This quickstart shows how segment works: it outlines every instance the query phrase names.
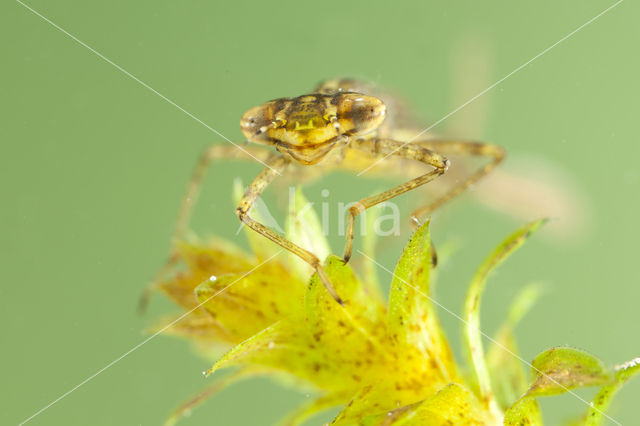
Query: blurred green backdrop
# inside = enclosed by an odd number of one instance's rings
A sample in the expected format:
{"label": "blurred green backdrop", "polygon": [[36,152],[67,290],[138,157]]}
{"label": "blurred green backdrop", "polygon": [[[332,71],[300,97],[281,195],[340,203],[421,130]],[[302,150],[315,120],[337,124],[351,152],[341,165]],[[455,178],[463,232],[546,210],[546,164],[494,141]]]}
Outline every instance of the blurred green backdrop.
{"label": "blurred green backdrop", "polygon": [[[142,288],[165,257],[181,194],[196,158],[207,144],[224,143],[221,138],[15,1],[0,5],[3,61],[1,91],[2,285],[0,291],[0,328],[2,336],[0,424],[18,424],[142,341],[151,319],[174,308],[157,296],[147,317],[136,316],[135,305]],[[391,2],[353,1],[296,2],[56,1],[30,0],[28,5],[231,139],[242,141],[237,120],[245,109],[270,98],[302,94],[323,78],[355,75],[394,89],[412,102],[419,114],[435,121],[614,3],[607,1],[470,2],[432,1]],[[483,117],[485,124],[463,136],[497,142],[510,152],[505,169],[517,170],[512,160],[532,156],[552,164],[573,180],[577,191],[584,193],[587,223],[573,239],[534,238],[493,277],[484,301],[483,328],[491,333],[505,313],[505,306],[520,286],[534,278],[548,282],[546,294],[518,329],[525,360],[553,345],[567,344],[583,348],[614,364],[640,355],[638,261],[640,165],[637,123],[640,67],[637,3],[627,0],[517,73],[434,130],[465,129],[465,120]],[[184,340],[156,337],[30,421],[29,425],[160,425],[169,410],[207,383],[200,373],[210,364],[195,356]],[[470,274],[491,248],[520,222],[472,203],[468,195],[447,208],[433,225],[436,239],[456,241],[460,248],[440,276],[439,301],[458,312]],[[236,385],[209,401],[181,424],[252,425],[270,424],[306,397],[263,380]],[[235,176],[247,182],[260,170],[256,163],[225,163],[211,173],[193,228],[233,239],[237,225],[229,188]],[[380,180],[333,175],[305,190],[311,199],[319,199],[320,188],[332,188],[332,200],[352,201],[385,183]],[[625,425],[637,423],[640,381],[625,386],[609,413]],[[553,425],[586,408],[571,395],[542,401],[546,419]],[[484,48],[487,76],[472,67],[460,68],[456,59],[467,43]],[[378,258],[391,268],[410,231],[406,228]],[[460,323],[443,313],[444,323],[456,343]],[[333,250],[342,250],[338,237]]]}

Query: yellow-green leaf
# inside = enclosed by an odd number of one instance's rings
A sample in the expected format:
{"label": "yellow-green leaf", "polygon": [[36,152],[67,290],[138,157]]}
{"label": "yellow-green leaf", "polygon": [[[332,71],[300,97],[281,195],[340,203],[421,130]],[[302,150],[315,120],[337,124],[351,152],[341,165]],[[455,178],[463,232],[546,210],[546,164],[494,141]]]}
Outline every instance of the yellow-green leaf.
{"label": "yellow-green leaf", "polygon": [[217,238],[212,238],[204,244],[196,244],[185,242],[176,242],[176,249],[181,259],[185,264],[189,271],[194,272],[202,273],[208,276],[212,274],[217,275],[242,272],[251,269],[252,265],[251,260],[252,256],[231,243]]}
{"label": "yellow-green leaf", "polygon": [[532,362],[532,372],[533,382],[526,395],[533,396],[561,394],[575,388],[606,384],[612,380],[612,374],[599,359],[581,350],[565,347],[556,347],[548,350],[538,355]]}
{"label": "yellow-green leaf", "polygon": [[496,417],[500,415],[500,411],[492,391],[488,370],[485,360],[482,342],[482,335],[480,327],[480,302],[486,281],[491,272],[522,244],[531,235],[546,221],[542,219],[528,224],[505,239],[484,262],[476,272],[469,287],[465,303],[465,324],[467,344],[471,355],[472,363],[482,398],[489,409],[493,412]]}
{"label": "yellow-green leaf", "polygon": [[235,338],[224,326],[214,319],[207,312],[197,309],[187,315],[174,315],[165,317],[157,322],[149,331],[154,332],[162,331],[166,335],[172,335],[189,338],[196,339],[197,342],[220,347],[226,346],[230,343],[234,343]]}
{"label": "yellow-green leaf", "polygon": [[443,426],[447,425],[466,426],[489,425],[491,420],[486,411],[472,393],[464,387],[456,383],[451,383],[428,399],[387,412],[366,417],[362,424],[368,426]]}
{"label": "yellow-green leaf", "polygon": [[[318,278],[317,274],[313,276],[305,296],[306,320],[309,335],[313,340],[313,344],[323,349],[325,363],[339,366],[349,373],[349,378],[357,382],[365,379],[362,375],[377,371],[373,369],[367,369],[366,365],[380,364],[389,351],[383,320],[385,310],[378,301],[365,291],[350,267],[336,256],[329,256],[325,267],[327,275],[345,301],[344,306],[339,305],[328,293]],[[336,376],[337,381],[344,379]]]}
{"label": "yellow-green leaf", "polygon": [[[349,267],[336,257],[330,257],[325,267],[328,276],[345,298],[345,307],[339,306],[314,275],[304,297],[306,311],[294,309],[285,319],[263,330],[236,346],[212,367],[209,373],[221,368],[240,364],[264,367],[288,373],[315,385],[318,389],[326,391],[341,390],[353,394],[360,384],[369,380],[371,375],[380,374],[380,370],[371,367],[383,364],[389,350],[384,327],[384,309],[361,290],[361,285]],[[237,312],[236,322],[243,323],[245,317],[257,319],[249,304]],[[300,308],[301,301],[291,304]],[[237,323],[234,327],[247,327]]]}
{"label": "yellow-green leaf", "polygon": [[615,367],[615,373],[614,382],[603,387],[596,396],[587,414],[585,426],[599,426],[603,424],[605,413],[615,395],[627,380],[640,373],[640,357]]}
{"label": "yellow-green leaf", "polygon": [[198,305],[193,293],[198,285],[212,276],[245,272],[253,267],[250,261],[252,257],[231,244],[217,240],[213,240],[207,244],[195,244],[184,242],[177,242],[176,249],[179,260],[186,268],[186,272],[178,274],[171,278],[159,284],[158,287],[173,300],[184,308],[190,309]]}
{"label": "yellow-green leaf", "polygon": [[[344,263],[342,259],[332,255],[328,257],[325,266],[325,270],[329,279],[346,303],[341,307],[329,294],[316,274],[312,277],[305,296],[305,301],[307,316],[312,328],[317,329],[321,328],[330,331],[337,328],[341,328],[340,322],[350,322],[355,325],[368,327],[371,323],[379,320],[384,310],[380,303],[364,290],[362,285],[349,265]],[[364,322],[359,325],[355,320],[357,319]]]}
{"label": "yellow-green leaf", "polygon": [[234,347],[221,358],[209,369],[205,373],[206,377],[210,375],[221,368],[233,366],[242,361],[248,364],[255,363],[259,363],[269,365],[270,358],[276,358],[277,361],[278,356],[272,356],[273,351],[276,347],[276,343],[279,343],[283,334],[283,325],[279,322],[268,327],[239,344]]}
{"label": "yellow-green leaf", "polygon": [[412,345],[421,351],[425,359],[436,364],[448,381],[453,381],[457,379],[457,373],[450,348],[441,327],[431,300],[430,289],[431,251],[428,220],[414,234],[405,248],[393,274],[389,299],[389,309],[388,316],[389,332],[394,342],[400,345]]}
{"label": "yellow-green leaf", "polygon": [[541,426],[543,423],[539,407],[535,397],[525,396],[520,399],[507,410],[505,414],[504,421],[504,426]]}
{"label": "yellow-green leaf", "polygon": [[[270,325],[293,314],[295,309],[303,299],[304,286],[290,277],[281,281],[274,279],[278,276],[272,271],[268,273],[257,270],[250,273],[226,275],[204,281],[195,290],[195,298],[211,316],[232,338],[231,343],[239,343]],[[298,298],[298,303],[293,302]]]}

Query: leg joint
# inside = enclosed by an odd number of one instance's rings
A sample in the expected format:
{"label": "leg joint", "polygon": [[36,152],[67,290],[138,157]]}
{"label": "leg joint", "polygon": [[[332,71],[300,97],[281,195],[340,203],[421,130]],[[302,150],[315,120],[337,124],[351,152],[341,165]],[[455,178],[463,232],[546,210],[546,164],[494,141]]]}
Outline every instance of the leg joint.
{"label": "leg joint", "polygon": [[365,211],[366,209],[364,205],[360,202],[355,202],[354,205],[349,208],[349,212],[351,216],[356,216]]}
{"label": "leg joint", "polygon": [[240,220],[244,222],[247,215],[247,214],[246,210],[241,207],[237,207],[235,211],[236,214]]}

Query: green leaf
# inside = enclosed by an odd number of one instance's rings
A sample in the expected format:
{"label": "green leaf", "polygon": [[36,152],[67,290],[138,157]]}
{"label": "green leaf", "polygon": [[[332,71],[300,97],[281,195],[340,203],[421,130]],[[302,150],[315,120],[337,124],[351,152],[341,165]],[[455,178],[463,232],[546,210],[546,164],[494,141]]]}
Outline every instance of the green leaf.
{"label": "green leaf", "polygon": [[448,425],[465,426],[490,424],[491,420],[486,411],[473,394],[461,385],[454,383],[448,385],[431,397],[423,401],[402,407],[398,409],[384,413],[369,416],[361,423],[366,426],[382,425],[389,426],[441,426]]}
{"label": "green leaf", "polygon": [[532,362],[532,372],[533,382],[526,395],[535,396],[560,394],[575,388],[606,384],[612,380],[612,374],[599,359],[583,351],[567,347],[556,347],[548,350],[538,355]]}
{"label": "green leaf", "polygon": [[613,383],[602,387],[592,403],[592,405],[587,414],[585,426],[599,426],[603,424],[605,413],[615,395],[627,380],[640,373],[640,358],[636,358],[628,362],[615,367],[614,379]]}
{"label": "green leaf", "polygon": [[520,396],[526,392],[528,385],[527,375],[523,362],[512,354],[519,354],[514,332],[516,325],[532,306],[538,298],[542,288],[536,284],[527,286],[518,293],[512,304],[506,319],[491,343],[487,355],[487,361],[494,393],[502,409],[507,408],[516,402]]}
{"label": "green leaf", "polygon": [[504,426],[540,426],[543,424],[540,410],[536,398],[528,396],[525,396],[520,399],[507,410],[505,414],[504,421]]}
{"label": "green leaf", "polygon": [[390,336],[398,345],[411,345],[420,350],[425,358],[436,364],[447,381],[455,381],[458,376],[450,347],[437,317],[430,294],[431,252],[429,226],[429,220],[414,233],[414,234],[405,248],[393,274],[389,299],[388,323]]}
{"label": "green leaf", "polygon": [[492,390],[487,366],[485,360],[482,342],[482,334],[479,322],[481,297],[487,279],[491,272],[519,247],[523,244],[525,240],[537,230],[546,220],[542,219],[528,224],[504,240],[484,262],[476,272],[469,287],[465,303],[466,329],[466,338],[478,384],[483,401],[496,417],[500,416],[500,410],[497,405]]}

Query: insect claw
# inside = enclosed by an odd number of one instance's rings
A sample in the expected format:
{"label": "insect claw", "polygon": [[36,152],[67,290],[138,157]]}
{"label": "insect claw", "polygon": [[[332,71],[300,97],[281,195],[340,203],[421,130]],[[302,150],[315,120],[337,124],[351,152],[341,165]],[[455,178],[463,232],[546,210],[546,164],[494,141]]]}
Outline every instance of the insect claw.
{"label": "insect claw", "polygon": [[421,227],[423,223],[416,216],[412,215],[410,218],[410,220],[415,229],[417,229]]}
{"label": "insect claw", "polygon": [[317,273],[320,280],[328,292],[331,297],[340,305],[344,307],[345,304],[342,298],[339,296],[334,287],[331,283],[328,277],[322,268],[318,266]]}

